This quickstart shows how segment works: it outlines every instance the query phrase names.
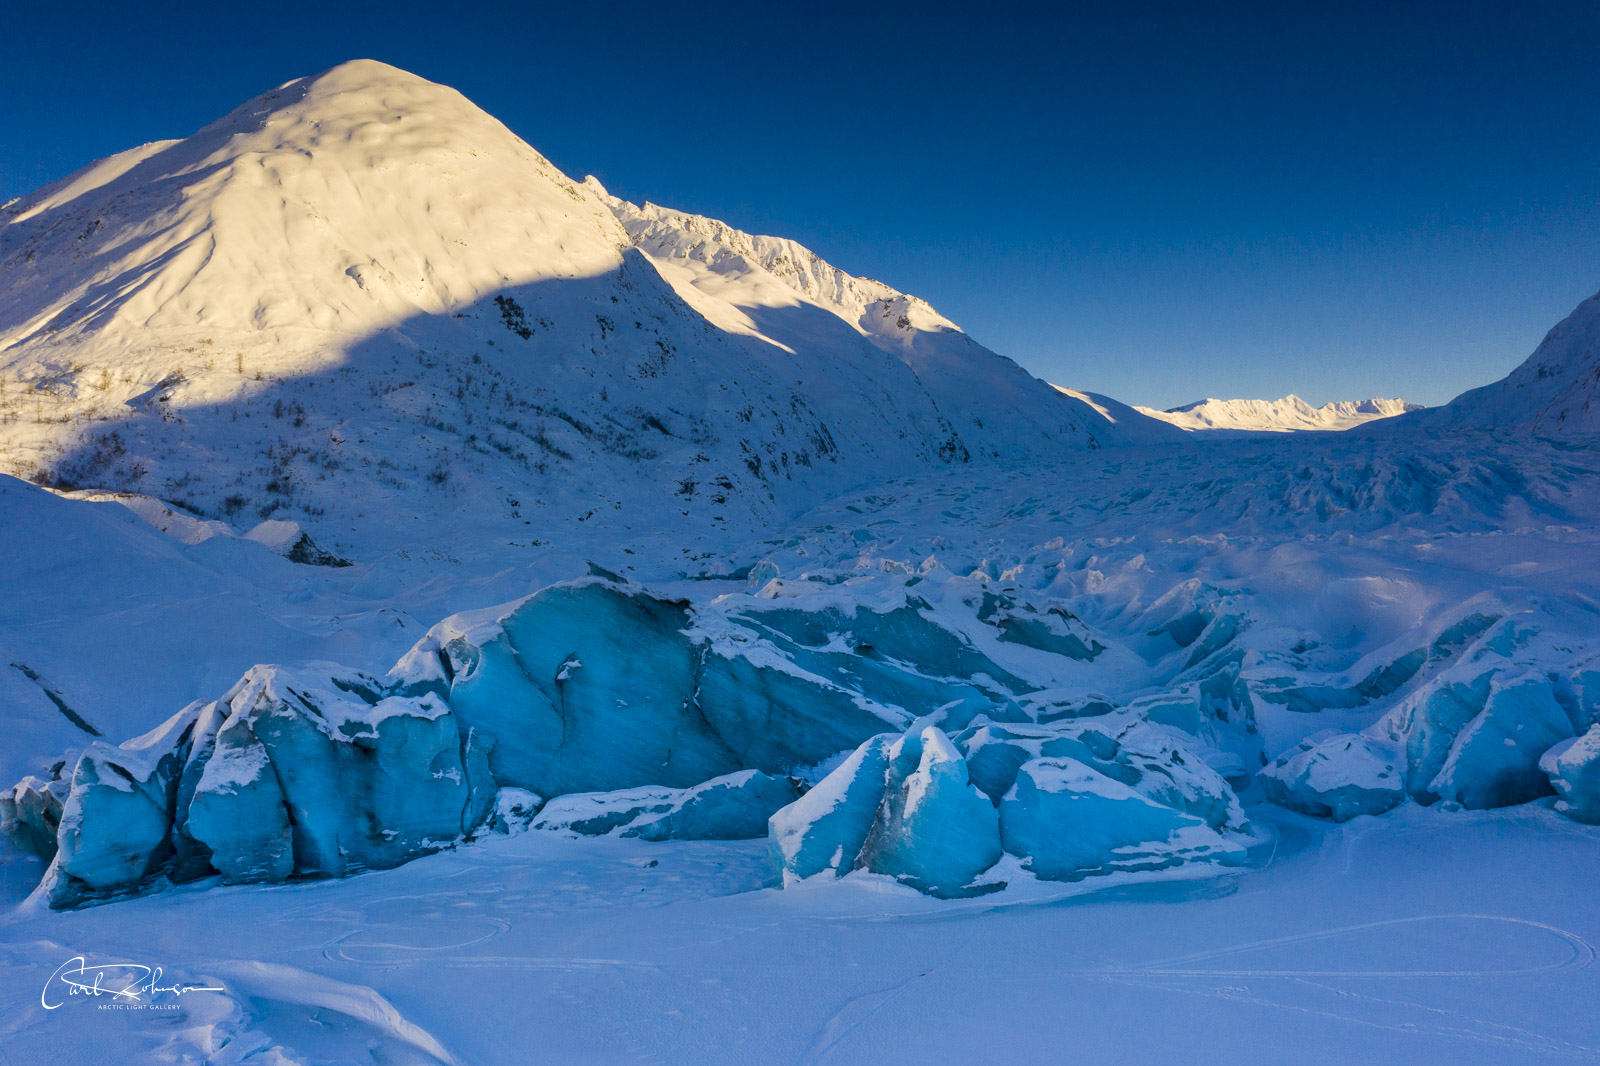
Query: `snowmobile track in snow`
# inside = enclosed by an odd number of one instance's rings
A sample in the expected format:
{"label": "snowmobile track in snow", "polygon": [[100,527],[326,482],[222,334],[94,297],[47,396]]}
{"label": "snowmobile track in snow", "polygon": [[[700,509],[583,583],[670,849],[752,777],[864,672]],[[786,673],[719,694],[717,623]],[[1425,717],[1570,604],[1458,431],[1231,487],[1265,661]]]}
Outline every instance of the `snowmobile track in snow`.
{"label": "snowmobile track in snow", "polygon": [[[1446,914],[1398,918],[1314,931],[1234,945],[1136,967],[1075,971],[1083,975],[1108,975],[1119,974],[1157,976],[1340,978],[1413,978],[1455,977],[1470,978],[1517,976],[1584,969],[1593,963],[1597,952],[1590,942],[1571,932],[1552,925],[1509,916],[1474,914]],[[1505,923],[1545,932],[1564,942],[1571,951],[1566,958],[1548,964],[1498,969],[1327,970],[1243,968],[1239,969],[1185,968],[1182,964],[1220,958],[1263,948],[1323,941],[1375,929],[1402,927],[1440,921],[1465,921]]]}

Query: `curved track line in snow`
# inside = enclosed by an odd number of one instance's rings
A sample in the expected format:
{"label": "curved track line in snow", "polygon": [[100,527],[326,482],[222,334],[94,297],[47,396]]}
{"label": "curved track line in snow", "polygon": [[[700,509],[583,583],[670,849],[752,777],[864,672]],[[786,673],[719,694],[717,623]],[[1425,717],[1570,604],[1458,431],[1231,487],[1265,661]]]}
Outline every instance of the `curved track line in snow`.
{"label": "curved track line in snow", "polygon": [[[1216,977],[1372,978],[1483,977],[1519,976],[1584,968],[1595,962],[1596,950],[1587,940],[1565,929],[1532,920],[1500,915],[1470,914],[1443,914],[1390,919],[1314,931],[1228,946],[1139,966],[1073,971],[1083,975],[1197,976]],[[1356,970],[1336,970],[1185,967],[1186,963],[1200,962],[1262,948],[1334,939],[1343,935],[1383,928],[1391,928],[1437,921],[1474,921],[1502,923],[1524,927],[1552,935],[1565,943],[1569,949],[1568,957],[1552,963],[1505,969]]]}
{"label": "curved track line in snow", "polygon": [[[442,955],[437,953],[461,950],[493,939],[510,929],[509,923],[499,919],[490,919],[497,926],[496,930],[471,940],[431,946],[396,943],[348,944],[349,938],[365,930],[355,929],[332,939],[323,947],[322,956],[331,961],[384,968],[412,962],[425,962],[431,966],[458,968],[505,968],[551,970],[614,969],[659,970],[655,963],[609,958],[470,954]],[[373,949],[374,955],[361,955],[362,949]]]}
{"label": "curved track line in snow", "polygon": [[917,981],[932,972],[931,968],[890,987],[863,994],[852,998],[828,1018],[810,1047],[799,1061],[802,1066],[812,1066],[823,1061],[841,1041]]}
{"label": "curved track line in snow", "polygon": [[[488,931],[477,935],[445,943],[425,945],[383,941],[372,941],[350,944],[351,939],[364,933],[374,932],[373,928],[366,926],[353,929],[330,940],[323,947],[323,956],[328,959],[363,964],[382,965],[430,956],[437,952],[457,950],[484,943],[502,935],[510,929],[510,923],[503,919],[479,916],[469,921],[487,923],[490,927]],[[351,951],[367,955],[357,958]]]}
{"label": "curved track line in snow", "polygon": [[853,997],[832,1014],[824,1024],[800,1061],[801,1066],[817,1066],[849,1035],[917,982],[932,975],[962,953],[980,936],[982,932],[975,932],[947,955],[936,962],[892,986]]}
{"label": "curved track line in snow", "polygon": [[[1429,1015],[1459,1019],[1461,1024],[1432,1024],[1412,1022],[1386,1022],[1368,1015],[1330,1010],[1301,1003],[1293,1003],[1254,994],[1247,988],[1233,986],[1208,988],[1188,986],[1181,983],[1134,980],[1131,973],[1124,976],[1100,975],[1103,979],[1134,988],[1142,988],[1167,994],[1174,992],[1281,1010],[1343,1022],[1362,1027],[1411,1036],[1445,1036],[1513,1047],[1544,1056],[1560,1053],[1591,1061],[1600,1060],[1600,1048],[1578,1044],[1454,1011],[1405,1001],[1353,994],[1341,989],[1331,990],[1341,999],[1352,998],[1383,1006],[1408,1008]],[[1294,983],[1329,992],[1329,987],[1296,978]]]}
{"label": "curved track line in snow", "polygon": [[1438,1024],[1430,1029],[1443,1035],[1453,1035],[1486,1041],[1513,1044],[1538,1050],[1581,1055],[1590,1058],[1600,1057],[1600,1049],[1557,1039],[1522,1027],[1491,1021],[1455,1010],[1404,1000],[1368,995],[1307,980],[1300,981],[1308,987],[1331,993],[1343,999],[1374,1003],[1380,1007],[1404,1007],[1444,1018],[1459,1018],[1465,1025]]}

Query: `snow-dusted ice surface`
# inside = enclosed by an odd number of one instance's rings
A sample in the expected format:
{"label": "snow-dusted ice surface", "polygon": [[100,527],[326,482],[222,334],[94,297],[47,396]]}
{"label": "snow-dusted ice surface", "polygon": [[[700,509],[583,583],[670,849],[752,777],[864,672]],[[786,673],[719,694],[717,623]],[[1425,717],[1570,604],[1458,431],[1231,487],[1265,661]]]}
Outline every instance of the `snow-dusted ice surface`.
{"label": "snow-dusted ice surface", "polygon": [[1560,798],[1556,802],[1556,809],[1581,822],[1600,825],[1600,725],[1595,725],[1582,735],[1555,744],[1541,757],[1540,767],[1549,777],[1551,784]]}
{"label": "snow-dusted ice surface", "polygon": [[565,831],[594,836],[615,835],[652,840],[735,840],[762,837],[767,831],[768,819],[779,809],[799,798],[800,789],[794,780],[747,769],[705,782],[687,790],[645,786],[608,793],[578,793],[560,796],[546,804],[531,821],[532,828]]}
{"label": "snow-dusted ice surface", "polygon": [[1405,796],[1404,777],[1399,750],[1360,734],[1339,733],[1328,736],[1314,734],[1258,772],[1258,779],[1265,793],[1276,803],[1306,813],[1344,821],[1356,816],[1382,814],[1402,802]]}

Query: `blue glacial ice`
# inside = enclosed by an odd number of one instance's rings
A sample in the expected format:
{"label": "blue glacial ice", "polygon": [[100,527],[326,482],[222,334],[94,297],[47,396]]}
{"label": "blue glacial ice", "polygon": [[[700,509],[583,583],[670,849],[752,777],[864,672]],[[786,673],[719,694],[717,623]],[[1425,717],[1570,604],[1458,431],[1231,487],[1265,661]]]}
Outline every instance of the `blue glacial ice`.
{"label": "blue glacial ice", "polygon": [[890,779],[875,823],[861,851],[859,863],[867,871],[890,876],[921,891],[940,897],[955,897],[987,890],[989,886],[975,887],[978,878],[1001,858],[999,819],[991,800],[971,784],[966,762],[945,734],[933,725],[916,734],[909,733],[898,742],[902,752],[891,751],[890,767],[901,766],[915,759],[915,769],[897,781]]}
{"label": "blue glacial ice", "polygon": [[[848,588],[798,604],[791,598],[739,595],[696,606],[600,574],[551,586],[517,603],[445,619],[380,680],[333,664],[255,667],[220,699],[192,704],[155,734],[124,746],[94,745],[81,759],[69,785],[12,789],[6,826],[50,850],[47,795],[65,790],[48,897],[60,906],[136,889],[162,874],[177,882],[215,876],[237,883],[328,876],[390,866],[471,835],[487,820],[508,832],[531,822],[534,809],[550,825],[582,794],[607,793],[607,805],[634,803],[632,813],[606,815],[631,834],[651,838],[762,835],[768,815],[800,797],[790,777],[886,731],[901,733],[919,715],[955,730],[972,721],[1026,717],[1020,703],[1034,687],[978,649],[967,635],[941,622],[934,607],[901,589],[865,605]],[[932,811],[943,811],[948,794],[937,765],[923,773]],[[913,805],[904,815],[929,840],[942,820]],[[909,854],[886,838],[876,850],[891,865]],[[854,861],[872,824],[852,829]],[[914,761],[894,776],[897,789],[920,770]],[[502,810],[495,799],[501,789],[523,801]],[[650,791],[625,801],[617,792]]]}
{"label": "blue glacial ice", "polygon": [[769,854],[787,884],[826,872],[842,875],[855,868],[856,861],[872,829],[885,792],[891,749],[898,738],[888,732],[868,739],[800,799],[773,814],[768,824]]}
{"label": "blue glacial ice", "polygon": [[578,793],[558,797],[547,802],[532,821],[533,829],[564,830],[585,835],[615,835],[657,841],[672,839],[749,839],[765,836],[770,815],[801,797],[800,786],[794,779],[749,769],[720,777],[685,790],[648,786],[605,793]]}
{"label": "blue glacial ice", "polygon": [[1589,824],[1600,824],[1600,724],[1595,724],[1581,735],[1560,742],[1550,748],[1541,758],[1540,765],[1557,794],[1556,809],[1577,821]]}
{"label": "blue glacial ice", "polygon": [[55,856],[64,798],[70,783],[59,779],[48,780],[30,774],[9,789],[0,792],[0,832],[14,839],[27,851],[48,861]]}
{"label": "blue glacial ice", "polygon": [[821,762],[883,730],[904,730],[916,716],[934,710],[939,721],[962,725],[977,715],[1021,716],[1013,698],[1031,687],[978,651],[964,637],[930,619],[928,605],[908,595],[882,609],[830,601],[809,609],[755,596],[727,597],[696,608],[602,576],[555,585],[508,607],[453,617],[439,624],[395,667],[390,680],[407,691],[433,690],[445,695],[459,720],[494,740],[489,763],[497,781],[549,796],[651,785],[680,788],[749,767],[777,775]]}
{"label": "blue glacial ice", "polygon": [[1377,815],[1392,809],[1406,799],[1403,761],[1396,747],[1362,734],[1336,733],[1325,730],[1311,736],[1258,773],[1258,779],[1268,799],[1289,809],[1342,822],[1359,815]]}
{"label": "blue glacial ice", "polygon": [[1088,876],[1118,872],[1157,870],[1195,861],[1231,864],[1243,861],[1245,844],[1215,831],[1202,819],[1156,801],[1136,789],[1071,758],[1037,758],[1022,765],[1012,787],[1000,804],[1000,828],[1005,851],[1023,858],[1023,867],[1040,879],[1074,881]]}
{"label": "blue glacial ice", "polygon": [[1021,766],[1036,758],[1071,759],[1136,790],[1154,801],[1195,816],[1217,832],[1245,832],[1248,824],[1234,791],[1225,780],[1170,729],[1122,714],[1081,721],[1053,723],[1046,725],[985,723],[956,735],[956,741],[967,753],[968,763],[976,785],[998,804],[1014,786]]}
{"label": "blue glacial ice", "polygon": [[188,810],[178,812],[190,837],[213,854],[212,865],[229,880],[279,880],[286,870],[298,876],[341,876],[358,869],[390,867],[453,840],[482,820],[495,793],[443,699],[429,692],[414,696],[388,695],[378,680],[328,664],[292,671],[276,667],[255,667],[218,703],[227,707],[211,744],[197,747],[195,760],[204,762]]}
{"label": "blue glacial ice", "polygon": [[173,852],[170,840],[173,801],[193,730],[195,709],[193,705],[156,730],[121,747],[96,742],[81,754],[73,772],[58,826],[56,854],[38,890],[56,907],[113,896],[141,886],[160,873]]}
{"label": "blue glacial ice", "polygon": [[511,607],[446,619],[397,665],[393,678],[414,688],[433,684],[464,725],[494,740],[488,763],[496,781],[549,797],[575,792],[608,791],[646,784],[685,787],[743,767],[713,731],[693,701],[699,653],[684,634],[691,624],[686,604],[650,596],[597,578],[552,586]]}
{"label": "blue glacial ice", "polygon": [[1458,733],[1442,767],[1427,787],[1431,793],[1469,809],[1486,809],[1526,802],[1549,793],[1550,783],[1538,766],[1542,755],[1553,745],[1574,735],[1571,722],[1556,700],[1548,679],[1541,675],[1493,678],[1482,710]]}
{"label": "blue glacial ice", "polygon": [[1449,628],[1420,662],[1430,670],[1410,672],[1421,680],[1370,728],[1358,733],[1315,734],[1279,757],[1258,776],[1268,799],[1301,812],[1343,820],[1356,815],[1382,813],[1408,798],[1423,804],[1441,803],[1468,809],[1485,809],[1524,803],[1550,794],[1553,785],[1540,760],[1588,725],[1590,671],[1580,670],[1568,677],[1550,665],[1560,662],[1559,641],[1517,619],[1491,620],[1475,615]]}
{"label": "blue glacial ice", "polygon": [[[6,832],[52,861],[44,895],[61,907],[137,890],[161,879],[272,882],[387,867],[479,834],[539,827],[658,840],[766,836],[784,882],[863,870],[947,897],[1000,886],[999,862],[1050,880],[1195,862],[1234,862],[1250,830],[1235,791],[1265,762],[1239,635],[1254,623],[1205,586],[1190,582],[1141,614],[1139,652],[1109,647],[1072,613],[983,592],[981,580],[947,577],[932,591],[914,575],[863,583],[771,580],[759,590],[690,604],[598,572],[501,607],[445,618],[381,679],[331,664],[254,668],[220,699],[192,704],[155,732],[119,747],[91,744],[66,781],[28,780],[0,797]],[[1260,770],[1267,798],[1310,814],[1340,819],[1389,809],[1403,796],[1470,807],[1508,805],[1560,790],[1566,812],[1589,810],[1587,770],[1539,758],[1600,716],[1592,670],[1560,676],[1535,665],[1550,658],[1535,628],[1503,619],[1475,623],[1404,669],[1378,669],[1395,706],[1366,732],[1315,735]],[[1157,680],[1119,699],[1085,688],[1082,679],[1141,659]],[[798,785],[835,766],[808,792]]]}
{"label": "blue glacial ice", "polygon": [[221,700],[191,705],[153,733],[119,748],[96,743],[79,759],[62,814],[58,852],[43,887],[52,905],[65,906],[137,889],[162,872],[179,881],[218,874],[226,881],[280,881],[290,877],[342,876],[361,869],[390,867],[453,841],[484,819],[495,796],[484,753],[470,730],[463,732],[437,694],[391,695],[377,679],[330,664],[314,664],[300,669],[255,666]]}
{"label": "blue glacial ice", "polygon": [[915,726],[904,735],[883,734],[866,741],[806,796],[772,816],[768,850],[787,884],[827,871],[838,876],[857,869],[887,875],[930,894],[957,897],[997,888],[1003,883],[985,875],[1007,852],[1041,880],[1075,880],[1095,873],[1163,868],[1193,861],[1237,862],[1250,827],[1228,783],[1161,728],[1124,720],[1120,728],[1062,722],[1047,726],[983,723],[949,738],[934,726]]}

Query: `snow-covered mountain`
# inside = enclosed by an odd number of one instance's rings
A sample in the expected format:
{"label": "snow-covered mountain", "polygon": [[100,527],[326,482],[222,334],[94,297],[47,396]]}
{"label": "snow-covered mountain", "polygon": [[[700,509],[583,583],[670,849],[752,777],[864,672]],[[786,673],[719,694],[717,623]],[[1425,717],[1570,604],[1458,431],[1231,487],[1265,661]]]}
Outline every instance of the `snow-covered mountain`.
{"label": "snow-covered mountain", "polygon": [[[777,313],[784,309],[820,308],[844,323],[872,345],[906,362],[939,408],[951,418],[964,439],[1000,443],[988,456],[1040,455],[1038,438],[1072,447],[1076,432],[1058,421],[1058,402],[1039,387],[1042,383],[1011,360],[984,348],[924,301],[871,279],[851,276],[791,239],[746,234],[717,220],[645,203],[641,208],[606,194],[592,176],[586,183],[606,199],[636,245],[685,299],[718,328],[757,337],[794,352],[841,343],[838,323],[814,315]],[[1138,415],[1114,417],[1086,393],[1058,388],[1072,403],[1072,410],[1085,416],[1096,435],[1117,443],[1171,442],[1179,437]],[[1002,426],[1011,427],[1003,444],[994,439]]]}
{"label": "snow-covered mountain", "polygon": [[1528,359],[1501,380],[1462,394],[1447,404],[1406,422],[1429,428],[1455,427],[1517,430],[1550,437],[1571,437],[1600,435],[1600,292],[1582,302],[1569,316],[1553,327]]}
{"label": "snow-covered mountain", "polygon": [[378,62],[356,61],[264,94],[184,140],[153,143],[113,156],[0,209],[0,470],[63,485],[147,493],[247,527],[265,517],[299,520],[343,550],[392,549],[439,518],[506,536],[579,521],[724,523],[763,521],[879,475],[998,458],[1042,458],[1152,437],[1160,430],[1113,422],[973,341],[922,301],[836,269],[792,241],[746,235],[717,221],[613,199],[594,181],[574,182],[461,94]]}
{"label": "snow-covered mountain", "polygon": [[1163,411],[1146,407],[1134,407],[1137,412],[1169,423],[1189,432],[1212,431],[1275,433],[1310,431],[1342,431],[1365,423],[1423,409],[1420,405],[1397,399],[1374,398],[1360,401],[1340,401],[1314,407],[1295,394],[1276,400],[1230,399],[1210,398]]}

